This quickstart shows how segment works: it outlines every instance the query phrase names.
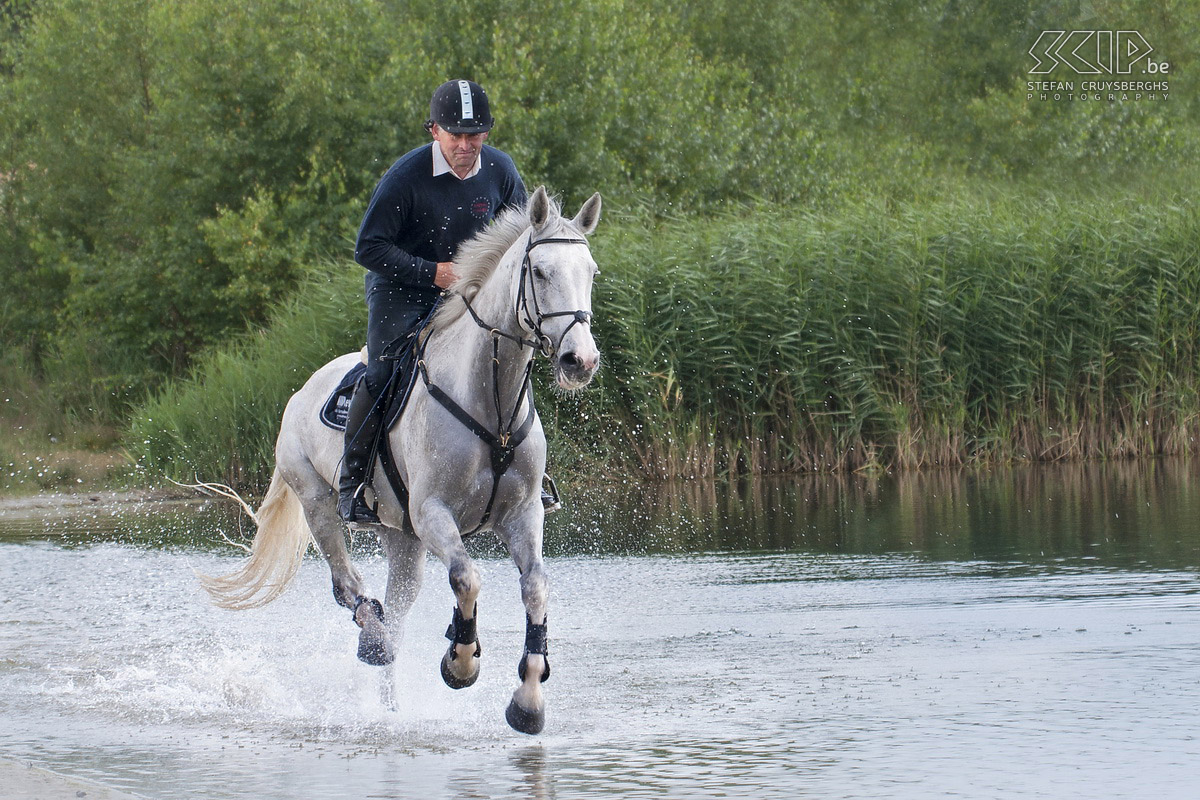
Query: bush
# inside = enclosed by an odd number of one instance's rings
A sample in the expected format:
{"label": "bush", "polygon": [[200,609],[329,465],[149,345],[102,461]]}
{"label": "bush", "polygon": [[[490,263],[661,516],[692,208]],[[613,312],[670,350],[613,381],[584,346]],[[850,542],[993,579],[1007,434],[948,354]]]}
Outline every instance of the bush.
{"label": "bush", "polygon": [[274,466],[274,444],[284,406],[292,393],[321,365],[336,356],[358,349],[364,341],[366,320],[361,267],[343,262],[330,262],[313,271],[293,298],[275,309],[269,329],[243,334],[234,343],[209,351],[187,378],[169,383],[137,411],[127,439],[128,450],[149,482],[158,483],[164,475],[179,480],[221,480],[229,484],[264,488]]}

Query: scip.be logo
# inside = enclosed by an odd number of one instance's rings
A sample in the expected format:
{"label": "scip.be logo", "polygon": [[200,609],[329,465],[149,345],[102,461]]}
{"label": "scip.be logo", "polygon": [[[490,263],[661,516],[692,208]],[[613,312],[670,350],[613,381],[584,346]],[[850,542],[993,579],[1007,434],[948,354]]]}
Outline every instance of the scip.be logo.
{"label": "scip.be logo", "polygon": [[1127,30],[1116,31],[1044,30],[1029,51],[1035,62],[1030,74],[1049,74],[1061,65],[1078,74],[1129,74],[1139,61],[1146,58],[1146,64],[1142,72],[1152,74],[1167,73],[1169,66],[1167,62],[1155,62],[1147,57],[1154,49],[1139,32]]}

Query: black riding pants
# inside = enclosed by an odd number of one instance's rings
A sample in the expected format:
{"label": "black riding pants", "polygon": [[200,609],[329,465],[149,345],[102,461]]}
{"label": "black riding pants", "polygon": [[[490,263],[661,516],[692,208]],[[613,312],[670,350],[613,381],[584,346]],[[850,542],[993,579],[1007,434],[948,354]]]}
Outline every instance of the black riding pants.
{"label": "black riding pants", "polygon": [[380,355],[393,354],[399,350],[405,338],[415,330],[425,316],[431,311],[433,303],[410,291],[400,288],[373,287],[367,294],[368,320],[367,341],[368,355],[367,368],[365,376],[367,389],[374,398],[378,398],[384,390],[393,370],[394,362],[390,360],[381,360]]}

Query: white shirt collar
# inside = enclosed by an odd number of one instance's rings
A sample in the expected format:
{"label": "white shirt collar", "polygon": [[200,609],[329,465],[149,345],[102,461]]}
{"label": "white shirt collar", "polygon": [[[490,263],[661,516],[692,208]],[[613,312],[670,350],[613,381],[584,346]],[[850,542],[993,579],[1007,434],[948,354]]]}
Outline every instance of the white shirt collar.
{"label": "white shirt collar", "polygon": [[[444,156],[437,142],[435,141],[431,143],[433,152],[433,176],[435,177],[448,173],[458,177]],[[465,180],[475,176],[481,170],[482,154],[482,148],[470,172],[461,180]]]}

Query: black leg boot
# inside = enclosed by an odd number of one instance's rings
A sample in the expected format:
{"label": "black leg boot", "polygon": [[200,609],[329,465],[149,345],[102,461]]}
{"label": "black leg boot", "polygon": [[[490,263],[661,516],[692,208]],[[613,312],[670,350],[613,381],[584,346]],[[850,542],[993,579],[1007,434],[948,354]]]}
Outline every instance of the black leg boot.
{"label": "black leg boot", "polygon": [[357,382],[349,407],[345,437],[345,450],[339,480],[338,512],[345,522],[367,525],[380,523],[379,517],[367,503],[363,495],[365,477],[371,460],[375,439],[379,431],[381,412],[375,408],[375,400],[367,389],[365,377]]}

